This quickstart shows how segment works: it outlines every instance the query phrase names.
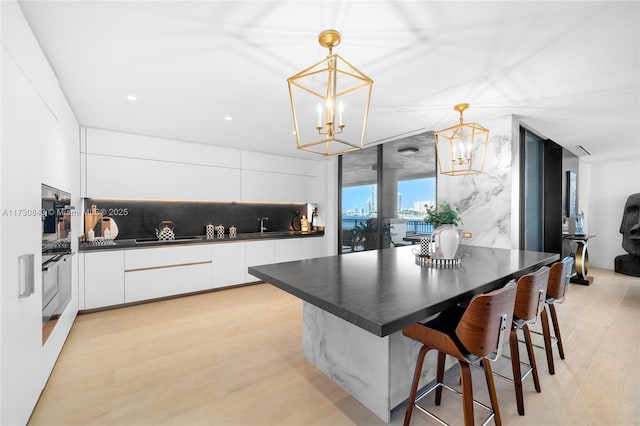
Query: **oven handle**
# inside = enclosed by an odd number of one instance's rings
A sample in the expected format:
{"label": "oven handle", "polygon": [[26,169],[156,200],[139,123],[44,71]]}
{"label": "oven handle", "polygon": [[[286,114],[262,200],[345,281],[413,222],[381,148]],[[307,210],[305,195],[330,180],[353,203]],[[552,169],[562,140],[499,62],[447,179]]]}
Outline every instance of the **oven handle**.
{"label": "oven handle", "polygon": [[53,265],[66,257],[71,255],[71,253],[64,253],[56,256],[42,263],[42,271],[44,272],[49,270]]}

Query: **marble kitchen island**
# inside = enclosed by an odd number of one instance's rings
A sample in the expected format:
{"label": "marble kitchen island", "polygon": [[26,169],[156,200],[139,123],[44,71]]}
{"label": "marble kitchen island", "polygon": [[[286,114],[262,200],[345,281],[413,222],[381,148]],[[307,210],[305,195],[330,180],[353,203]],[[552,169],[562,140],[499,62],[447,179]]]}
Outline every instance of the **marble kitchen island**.
{"label": "marble kitchen island", "polygon": [[[249,267],[249,273],[303,300],[303,348],[305,357],[383,420],[389,423],[392,411],[407,399],[419,345],[400,334],[403,327],[420,321],[476,294],[487,292],[504,285],[508,280],[530,272],[559,259],[559,254],[467,246],[461,246],[458,253],[462,260],[461,265],[453,268],[418,267],[410,247],[362,252],[297,261]],[[435,361],[429,358],[425,363],[421,385],[425,385],[435,377]]]}

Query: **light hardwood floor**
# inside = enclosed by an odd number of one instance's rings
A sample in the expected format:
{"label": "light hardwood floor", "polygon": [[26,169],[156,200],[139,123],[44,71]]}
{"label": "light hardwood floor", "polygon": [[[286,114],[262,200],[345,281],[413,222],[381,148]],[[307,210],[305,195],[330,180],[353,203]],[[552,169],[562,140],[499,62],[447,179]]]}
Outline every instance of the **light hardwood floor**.
{"label": "light hardwood floor", "polygon": [[[251,286],[79,316],[30,421],[31,425],[381,425],[381,421],[336,384],[303,358],[301,343],[301,301],[269,284]],[[526,416],[517,416],[512,384],[496,381],[504,425],[640,425],[640,279],[617,274],[610,271],[591,269],[595,282],[589,287],[571,285],[566,302],[557,308],[565,346],[566,359],[561,362],[555,347],[556,375],[548,375],[544,351],[536,350],[543,393],[535,393],[530,376],[524,382]],[[444,394],[442,407],[443,417],[462,425],[460,400]],[[487,392],[479,369],[474,375],[475,396],[482,400]],[[411,425],[434,424],[429,418],[416,410]],[[394,414],[392,424],[402,424],[404,412],[403,408]],[[485,414],[477,409],[478,418]]]}

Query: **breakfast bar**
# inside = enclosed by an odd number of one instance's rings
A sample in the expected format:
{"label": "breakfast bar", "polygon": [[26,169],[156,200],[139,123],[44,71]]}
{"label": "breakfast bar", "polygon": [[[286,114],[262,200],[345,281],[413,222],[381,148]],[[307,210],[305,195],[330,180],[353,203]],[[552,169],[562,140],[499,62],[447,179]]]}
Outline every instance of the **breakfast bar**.
{"label": "breakfast bar", "polygon": [[[416,265],[414,254],[409,247],[362,252],[282,263],[249,267],[249,273],[303,300],[303,348],[305,357],[386,422],[390,421],[392,410],[402,404],[407,398],[419,345],[403,336],[401,331],[404,327],[428,317],[471,297],[500,287],[510,280],[530,272],[559,259],[559,254],[460,245],[458,256],[462,258],[460,266],[443,268]],[[426,360],[421,385],[425,385],[435,377],[435,360]]]}

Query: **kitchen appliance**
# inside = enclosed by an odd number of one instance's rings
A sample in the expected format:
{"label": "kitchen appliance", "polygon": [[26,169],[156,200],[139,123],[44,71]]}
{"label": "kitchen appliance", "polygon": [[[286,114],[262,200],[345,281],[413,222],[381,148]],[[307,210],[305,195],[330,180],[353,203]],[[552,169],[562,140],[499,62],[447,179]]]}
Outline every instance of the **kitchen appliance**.
{"label": "kitchen appliance", "polygon": [[72,234],[71,221],[73,206],[71,206],[71,194],[47,185],[42,184],[42,195],[41,199],[42,215],[42,308],[43,344],[53,328],[55,321],[62,313],[71,299],[71,287],[72,283],[71,270],[71,258],[72,254],[71,243]]}
{"label": "kitchen appliance", "polygon": [[159,229],[155,230],[158,240],[164,241],[175,240],[174,224],[170,221],[164,221],[160,222]]}

